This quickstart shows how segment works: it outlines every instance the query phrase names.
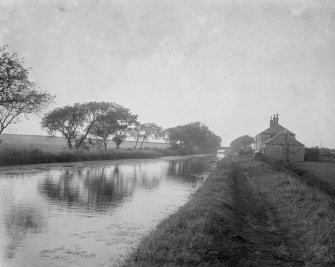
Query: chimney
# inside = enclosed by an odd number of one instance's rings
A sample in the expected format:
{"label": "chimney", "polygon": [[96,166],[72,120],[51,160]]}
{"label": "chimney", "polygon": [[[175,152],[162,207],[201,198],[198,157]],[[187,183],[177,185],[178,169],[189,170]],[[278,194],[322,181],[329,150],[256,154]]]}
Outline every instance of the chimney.
{"label": "chimney", "polygon": [[273,126],[278,124],[278,114],[274,114],[273,117]]}
{"label": "chimney", "polygon": [[279,118],[279,114],[277,112],[276,123],[278,126]]}
{"label": "chimney", "polygon": [[274,114],[273,117],[273,126],[277,125],[276,124],[276,114]]}
{"label": "chimney", "polygon": [[270,118],[270,127],[274,126],[273,125],[273,121],[274,122],[272,118],[272,115]]}

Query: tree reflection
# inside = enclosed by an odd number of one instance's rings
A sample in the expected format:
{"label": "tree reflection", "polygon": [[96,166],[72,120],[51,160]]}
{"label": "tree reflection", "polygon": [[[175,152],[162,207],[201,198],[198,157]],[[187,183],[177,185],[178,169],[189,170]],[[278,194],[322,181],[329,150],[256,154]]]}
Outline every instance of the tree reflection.
{"label": "tree reflection", "polygon": [[186,175],[188,174],[197,172],[197,170],[195,170],[200,168],[194,165],[198,165],[191,160],[175,160],[170,162],[168,172],[169,175],[180,176]]}
{"label": "tree reflection", "polygon": [[[148,190],[152,190],[158,186],[160,181],[163,177],[164,172],[156,172],[151,169],[153,168],[142,168],[142,164],[134,164],[134,175],[136,182],[137,180],[137,185],[138,185]],[[159,169],[159,170],[165,166],[158,165]]]}
{"label": "tree reflection", "polygon": [[15,257],[17,249],[22,241],[25,237],[27,233],[40,233],[45,224],[44,218],[41,214],[41,211],[35,207],[29,206],[23,203],[19,203],[12,206],[6,211],[5,218],[5,222],[6,232],[8,237],[6,247],[6,253],[7,258],[11,258]]}
{"label": "tree reflection", "polygon": [[120,166],[115,166],[111,172],[107,173],[106,168],[102,166],[103,167],[92,167],[80,172],[73,172],[65,171],[57,180],[57,177],[46,177],[39,185],[38,190],[41,193],[54,203],[63,205],[65,204],[69,207],[86,209],[89,213],[90,210],[97,211],[103,211],[113,206],[118,205],[124,198],[132,195],[133,193],[136,180],[125,177],[119,167]]}
{"label": "tree reflection", "polygon": [[47,176],[42,183],[38,186],[39,191],[45,195],[49,198],[55,201],[63,202],[70,206],[78,200],[80,193],[80,189],[76,185],[76,181],[74,181],[74,173],[67,170],[58,178],[60,179],[56,180],[51,176]]}
{"label": "tree reflection", "polygon": [[107,203],[116,205],[120,203],[124,198],[133,194],[134,188],[134,181],[131,180],[124,177],[118,166],[115,166],[113,171],[108,175],[106,175],[105,168],[99,169],[94,169],[87,172],[84,181],[84,185],[87,192],[87,201],[90,205],[97,206],[103,205]]}
{"label": "tree reflection", "polygon": [[119,206],[124,199],[132,196],[136,188],[143,188],[146,190],[154,190],[165,177],[174,177],[182,181],[193,182],[197,179],[196,175],[205,171],[206,166],[203,159],[194,159],[180,160],[144,163],[138,163],[109,166],[96,166],[84,168],[80,170],[66,170],[59,176],[48,176],[40,183],[37,190],[53,203],[59,205],[64,205],[69,208],[84,209],[88,212],[93,211],[104,211],[114,206]]}
{"label": "tree reflection", "polygon": [[167,175],[168,173],[169,177],[174,177],[180,179],[184,181],[193,181],[200,178],[199,177],[198,175],[203,173],[209,168],[210,164],[206,164],[206,160],[205,162],[203,158],[190,158],[192,159],[182,160],[176,160],[170,161],[168,170]]}

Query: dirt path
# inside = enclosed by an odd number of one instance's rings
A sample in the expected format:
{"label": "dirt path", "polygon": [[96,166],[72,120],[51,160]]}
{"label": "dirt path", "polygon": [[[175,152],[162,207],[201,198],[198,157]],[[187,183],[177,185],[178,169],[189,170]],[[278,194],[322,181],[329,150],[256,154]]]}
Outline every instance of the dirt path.
{"label": "dirt path", "polygon": [[[258,184],[256,172],[258,168],[254,165],[260,163],[254,162],[251,166],[247,164],[233,163],[233,184],[234,188],[233,203],[235,207],[236,225],[236,229],[239,233],[241,243],[239,257],[235,259],[232,265],[247,266],[302,266],[305,264],[299,258],[299,247],[291,237],[288,229],[285,228],[285,224],[278,219],[276,208],[272,206],[267,200],[266,194],[260,190],[260,185]],[[264,174],[264,167],[262,171]]]}

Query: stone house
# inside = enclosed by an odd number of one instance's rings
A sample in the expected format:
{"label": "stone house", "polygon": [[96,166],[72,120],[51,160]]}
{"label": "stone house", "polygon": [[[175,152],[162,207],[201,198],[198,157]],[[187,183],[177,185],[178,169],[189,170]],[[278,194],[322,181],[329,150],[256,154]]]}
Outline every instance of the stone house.
{"label": "stone house", "polygon": [[301,143],[295,138],[295,134],[285,128],[278,123],[279,119],[278,114],[271,117],[270,122],[270,127],[258,134],[255,138],[255,150],[262,153],[267,156],[275,160],[280,160],[293,162],[296,161],[303,161],[305,152],[305,146]]}

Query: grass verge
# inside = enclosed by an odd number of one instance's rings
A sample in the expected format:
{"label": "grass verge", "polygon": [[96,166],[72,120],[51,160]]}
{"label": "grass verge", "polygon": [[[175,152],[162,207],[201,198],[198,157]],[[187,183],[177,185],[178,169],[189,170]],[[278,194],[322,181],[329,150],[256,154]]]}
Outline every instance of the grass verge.
{"label": "grass verge", "polygon": [[[159,224],[155,230],[142,240],[136,251],[126,260],[124,266],[179,266],[183,265],[194,266],[210,266],[217,265],[224,261],[229,261],[235,254],[233,243],[228,241],[229,237],[234,240],[234,222],[232,213],[231,198],[232,197],[231,190],[230,173],[227,169],[227,163],[220,163],[207,179],[204,184],[192,197],[189,202],[173,214]],[[225,242],[222,241],[225,236]]]}
{"label": "grass verge", "polygon": [[[296,256],[302,266],[335,266],[335,201],[334,197],[317,187],[314,187],[312,183],[307,183],[295,175],[288,172],[275,170],[267,164],[256,162],[240,164],[244,170],[249,172],[250,176],[250,181],[269,204],[276,215],[282,230],[287,232],[286,234],[294,245],[291,250],[293,249],[297,251]],[[287,241],[282,244],[288,244]]]}

